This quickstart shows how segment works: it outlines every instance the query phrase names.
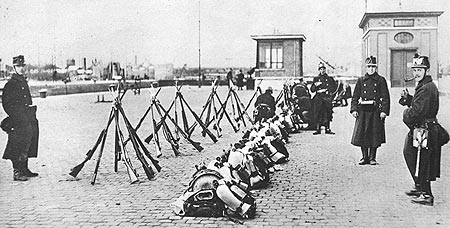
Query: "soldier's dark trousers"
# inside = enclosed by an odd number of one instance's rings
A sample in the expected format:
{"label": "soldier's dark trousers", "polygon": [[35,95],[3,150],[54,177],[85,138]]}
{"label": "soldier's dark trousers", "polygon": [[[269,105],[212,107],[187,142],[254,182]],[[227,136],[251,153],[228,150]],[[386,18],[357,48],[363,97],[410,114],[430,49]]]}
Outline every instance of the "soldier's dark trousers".
{"label": "soldier's dark trousers", "polygon": [[330,128],[330,122],[328,122],[330,121],[319,124],[315,125],[318,127],[316,127],[317,131],[320,131],[322,126],[324,126],[326,130],[329,130]]}
{"label": "soldier's dark trousers", "polygon": [[[428,195],[432,196],[431,186],[431,182],[425,178],[422,174],[423,173],[419,173],[419,177],[416,177],[415,174],[416,169],[417,157],[418,153],[417,148],[413,147],[412,144],[408,139],[411,139],[407,135],[404,148],[403,153],[407,167],[414,182],[415,186],[416,189],[421,191]],[[422,165],[422,160],[424,159],[426,151],[425,150],[421,152],[421,167]]]}
{"label": "soldier's dark trousers", "polygon": [[431,182],[429,181],[425,181],[427,180],[421,182],[423,183],[419,184],[421,185],[421,190],[427,195],[434,196],[432,195],[431,186]]}
{"label": "soldier's dark trousers", "polygon": [[28,180],[28,178],[26,174],[26,172],[28,168],[28,162],[27,157],[20,156],[19,158],[15,160],[10,160],[12,161],[13,169],[13,179],[16,181],[24,181]]}
{"label": "soldier's dark trousers", "polygon": [[361,147],[362,157],[362,161],[358,164],[363,165],[368,164],[369,162],[369,148],[365,147]]}
{"label": "soldier's dark trousers", "polygon": [[374,148],[370,148],[369,155],[370,162],[371,161],[376,161],[376,155],[377,149],[375,146]]}

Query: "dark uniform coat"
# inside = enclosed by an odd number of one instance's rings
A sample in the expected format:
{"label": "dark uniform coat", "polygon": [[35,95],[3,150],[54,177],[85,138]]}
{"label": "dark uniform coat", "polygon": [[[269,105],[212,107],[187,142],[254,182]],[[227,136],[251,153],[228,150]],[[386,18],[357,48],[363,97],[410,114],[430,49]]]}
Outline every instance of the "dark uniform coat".
{"label": "dark uniform coat", "polygon": [[244,85],[244,75],[241,71],[238,75],[237,73],[236,85],[239,87],[243,87]]}
{"label": "dark uniform coat", "polygon": [[[380,117],[380,113],[383,112],[387,115],[389,115],[390,109],[390,97],[389,92],[385,78],[379,75],[376,71],[374,74],[370,75],[366,73],[363,77],[359,78],[356,84],[352,98],[350,112],[357,111],[359,115],[356,119],[351,143],[356,146],[368,148],[378,148],[381,144],[386,142],[385,133],[385,122]],[[373,101],[373,105],[365,105],[362,103]]]}
{"label": "dark uniform coat", "polygon": [[[333,110],[332,101],[335,95],[334,93],[337,87],[337,85],[334,79],[326,74],[314,77],[310,91],[316,93],[312,100],[312,122],[319,124],[324,124],[332,121],[332,116]],[[316,82],[321,82],[321,85],[315,86]],[[320,92],[320,90],[325,90],[325,92]]]}
{"label": "dark uniform coat", "polygon": [[38,145],[38,137],[39,133],[38,126],[38,122],[36,118],[36,106],[32,106],[32,100],[28,84],[24,77],[16,74],[13,74],[10,80],[5,84],[2,96],[2,104],[5,111],[8,115],[14,130],[8,133],[8,142],[2,159],[9,159],[14,160],[23,159],[23,156],[28,157],[37,157]]}
{"label": "dark uniform coat", "polygon": [[229,87],[230,80],[232,83],[233,79],[233,73],[231,69],[230,72],[229,70],[226,77],[228,85]]}
{"label": "dark uniform coat", "polygon": [[413,146],[413,131],[415,127],[423,127],[426,121],[428,128],[428,148],[421,149],[419,175],[419,179],[432,181],[436,180],[436,177],[440,177],[441,147],[437,141],[438,130],[435,123],[437,114],[439,109],[439,93],[437,87],[432,81],[431,76],[426,76],[420,81],[416,87],[414,96],[409,95],[408,99],[401,99],[400,103],[409,107],[403,112],[403,122],[408,126],[410,130],[406,137],[403,153],[409,170],[412,176],[414,177],[417,159],[417,148]]}

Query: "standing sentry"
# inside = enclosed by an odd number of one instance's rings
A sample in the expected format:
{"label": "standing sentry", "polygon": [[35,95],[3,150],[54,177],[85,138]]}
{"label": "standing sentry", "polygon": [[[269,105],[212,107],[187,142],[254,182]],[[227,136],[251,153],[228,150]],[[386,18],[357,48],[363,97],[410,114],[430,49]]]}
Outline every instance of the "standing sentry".
{"label": "standing sentry", "polygon": [[385,78],[377,73],[377,62],[375,57],[371,56],[365,59],[366,67],[366,74],[357,81],[352,98],[350,112],[355,119],[356,119],[353,134],[350,144],[360,147],[362,152],[362,158],[359,165],[364,165],[368,164],[375,165],[377,164],[376,158],[377,148],[386,142],[385,129],[385,120],[390,111],[390,96],[386,80]]}
{"label": "standing sentry", "polygon": [[25,75],[25,62],[23,54],[13,58],[13,66],[15,72],[5,85],[3,90],[2,101],[3,108],[8,115],[7,119],[2,121],[2,129],[8,133],[8,141],[4,152],[3,159],[8,159],[12,161],[13,169],[13,177],[14,181],[27,181],[30,177],[34,177],[38,176],[38,173],[31,172],[28,167],[28,158],[37,157],[39,132],[38,120],[36,118],[36,113],[37,107],[33,105],[29,87]]}

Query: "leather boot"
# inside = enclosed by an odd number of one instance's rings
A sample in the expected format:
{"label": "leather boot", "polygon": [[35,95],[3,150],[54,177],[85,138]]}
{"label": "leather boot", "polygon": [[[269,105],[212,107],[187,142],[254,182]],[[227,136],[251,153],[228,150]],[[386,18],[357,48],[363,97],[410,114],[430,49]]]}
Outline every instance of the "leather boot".
{"label": "leather boot", "polygon": [[321,134],[321,125],[318,125],[315,132],[313,132],[313,135],[317,135]]}
{"label": "leather boot", "polygon": [[414,203],[429,206],[433,206],[434,202],[434,197],[430,195],[422,194],[420,196],[416,198],[411,200],[412,203]]}
{"label": "leather boot", "polygon": [[377,148],[370,148],[370,165],[377,165],[376,158],[376,154]]}
{"label": "leather boot", "polygon": [[329,134],[334,135],[335,133],[331,131],[332,130],[328,128],[328,129],[325,130],[325,134]]}
{"label": "leather boot", "polygon": [[331,131],[330,127],[330,123],[328,122],[326,125],[325,134],[329,134],[334,135],[335,133]]}
{"label": "leather boot", "polygon": [[22,170],[16,169],[14,169],[13,172],[13,180],[16,181],[26,181],[30,179],[27,176],[23,174]]}
{"label": "leather boot", "polygon": [[369,164],[368,149],[369,148],[365,148],[361,147],[362,155],[363,156],[362,161],[357,164],[361,165],[364,165]]}
{"label": "leather boot", "polygon": [[25,161],[24,164],[23,174],[28,177],[34,177],[38,176],[38,173],[32,172],[33,171],[29,170],[28,165],[28,161]]}
{"label": "leather boot", "polygon": [[420,187],[420,185],[416,184],[413,189],[410,190],[405,192],[406,195],[410,196],[419,197],[423,192]]}

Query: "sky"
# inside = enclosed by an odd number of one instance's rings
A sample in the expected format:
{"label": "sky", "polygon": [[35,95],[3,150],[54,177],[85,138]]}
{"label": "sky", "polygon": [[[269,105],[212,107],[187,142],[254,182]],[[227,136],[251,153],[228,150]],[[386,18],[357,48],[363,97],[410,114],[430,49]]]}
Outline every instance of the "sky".
{"label": "sky", "polygon": [[289,0],[127,0],[1,0],[0,5],[0,56],[2,63],[11,65],[12,57],[20,54],[24,55],[28,63],[39,65],[54,63],[60,67],[64,67],[67,59],[75,59],[78,65],[84,56],[88,62],[95,58],[104,62],[117,61],[123,63],[133,63],[136,55],[139,63],[164,64],[171,63],[178,68],[185,64],[189,67],[199,67],[199,46],[201,67],[255,67],[256,41],[251,39],[251,35],[264,35],[277,33],[302,34],[307,38],[303,47],[304,72],[315,72],[320,56],[334,65],[360,70],[362,30],[357,26],[365,12],[406,11],[434,10],[446,12],[439,17],[439,61],[444,65],[450,65],[450,43],[445,41],[450,35],[450,5],[447,0]]}

